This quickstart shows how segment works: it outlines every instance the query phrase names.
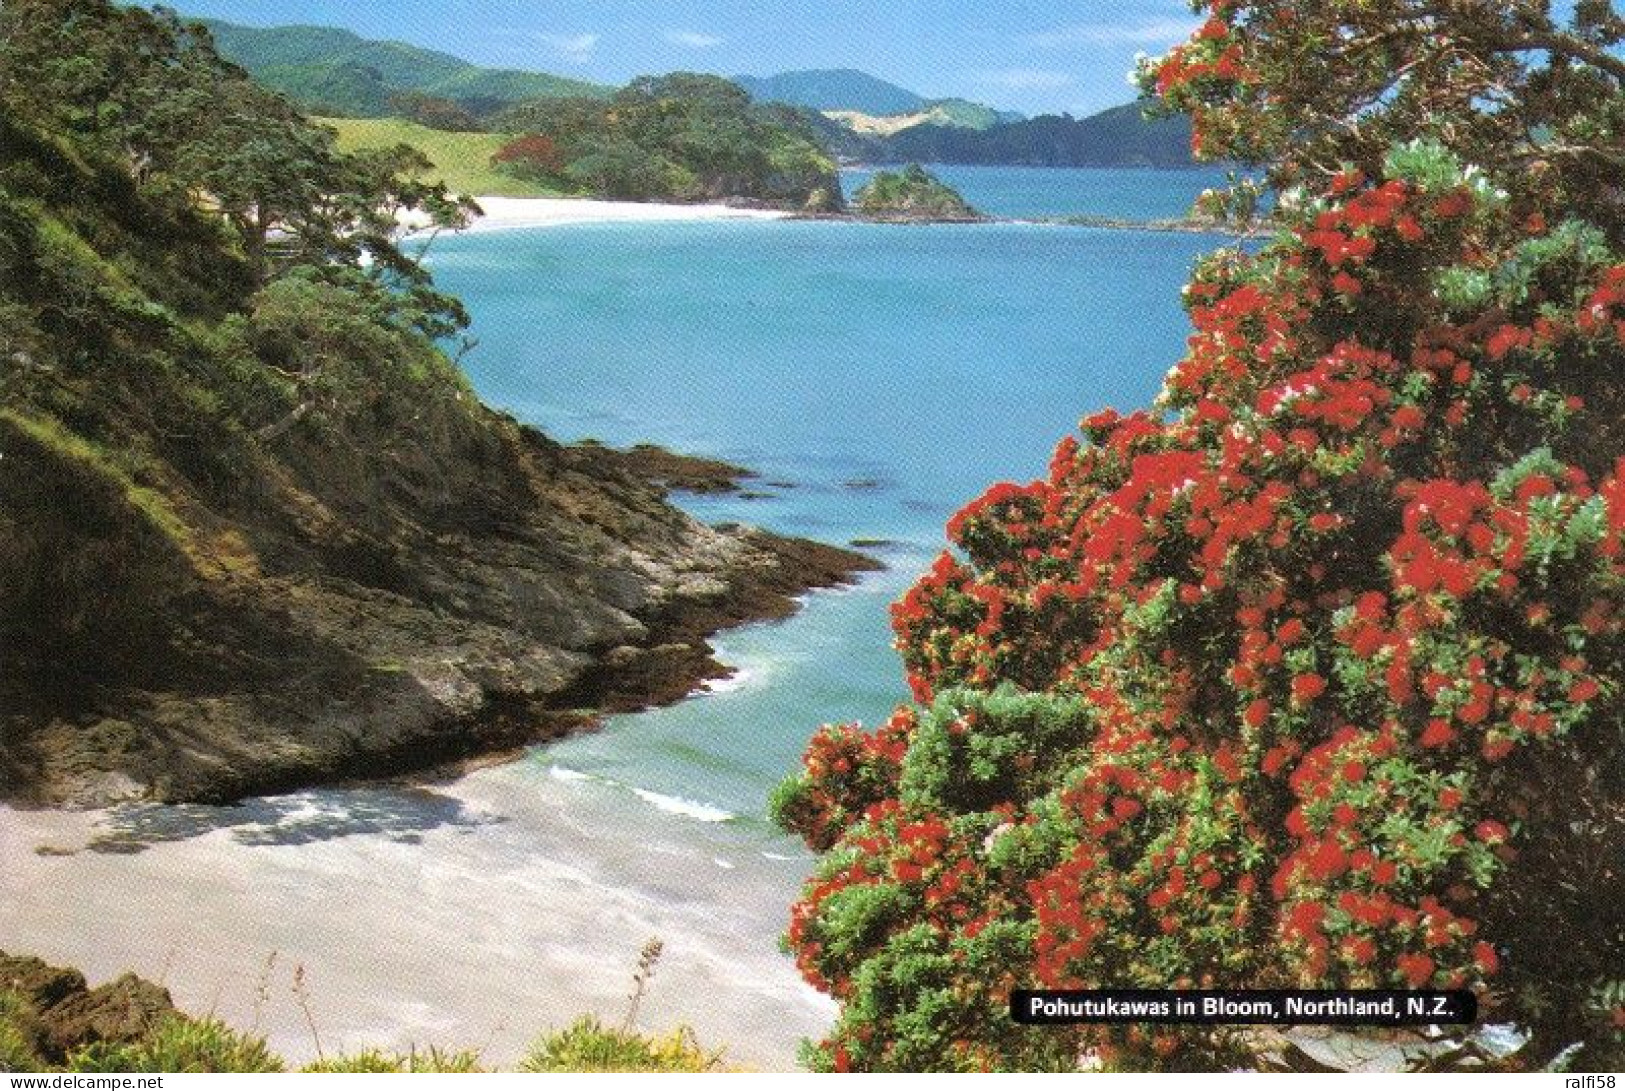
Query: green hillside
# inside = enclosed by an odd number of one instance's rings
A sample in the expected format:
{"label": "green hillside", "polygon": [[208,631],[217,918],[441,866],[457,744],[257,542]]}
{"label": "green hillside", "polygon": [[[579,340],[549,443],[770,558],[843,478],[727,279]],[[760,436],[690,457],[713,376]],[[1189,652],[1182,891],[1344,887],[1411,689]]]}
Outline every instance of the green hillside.
{"label": "green hillside", "polygon": [[541,72],[483,68],[451,55],[400,42],[370,40],[344,29],[317,26],[249,27],[204,19],[222,55],[245,68],[264,84],[292,98],[312,113],[359,117],[383,117],[391,113],[389,97],[406,91],[453,100],[480,114],[527,99],[543,97],[607,95],[608,87]]}
{"label": "green hillside", "polygon": [[996,126],[1010,116],[989,106],[959,98],[947,98],[929,103],[927,112],[938,116],[940,124],[976,130],[984,130]]}
{"label": "green hillside", "polygon": [[491,158],[510,138],[501,134],[474,132],[445,132],[400,119],[386,118],[328,118],[314,119],[337,131],[337,149],[345,154],[371,149],[386,149],[402,143],[417,148],[432,163],[432,169],[426,173],[426,180],[443,184],[454,192],[479,196],[505,196],[514,197],[557,196],[568,192],[565,188],[521,179],[491,167]]}

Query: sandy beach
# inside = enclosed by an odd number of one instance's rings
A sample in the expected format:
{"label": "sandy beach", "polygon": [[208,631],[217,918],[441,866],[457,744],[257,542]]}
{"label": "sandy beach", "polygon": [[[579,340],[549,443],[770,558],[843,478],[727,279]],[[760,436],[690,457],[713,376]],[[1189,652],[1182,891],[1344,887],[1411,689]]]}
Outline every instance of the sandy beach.
{"label": "sandy beach", "polygon": [[802,982],[775,942],[804,861],[770,860],[747,832],[702,846],[684,828],[719,821],[716,815],[676,816],[532,758],[433,787],[343,787],[247,801],[240,807],[138,807],[98,812],[0,810],[0,919],[6,920],[3,949],[81,968],[94,985],[129,970],[168,986],[184,1011],[213,1014],[259,1035],[295,1064],[313,1059],[318,1051],[290,977],[301,966],[323,1050],[477,1048],[486,1064],[511,1067],[538,1033],[589,1012],[617,1024],[626,1014],[632,969],[644,941],[659,936],[666,948],[639,1014],[640,1026],[656,1033],[687,1023],[707,1046],[725,1048],[730,1063],[767,1071],[793,1068],[797,1040],[824,1034],[834,1005]]}
{"label": "sandy beach", "polygon": [[[788,218],[790,213],[776,210],[739,208],[718,204],[681,204],[614,201],[578,198],[517,198],[489,196],[474,198],[485,212],[466,230],[474,232],[596,223],[629,222],[670,222],[736,220],[778,220]],[[409,216],[402,220],[408,227],[417,228],[427,225],[424,216]]]}

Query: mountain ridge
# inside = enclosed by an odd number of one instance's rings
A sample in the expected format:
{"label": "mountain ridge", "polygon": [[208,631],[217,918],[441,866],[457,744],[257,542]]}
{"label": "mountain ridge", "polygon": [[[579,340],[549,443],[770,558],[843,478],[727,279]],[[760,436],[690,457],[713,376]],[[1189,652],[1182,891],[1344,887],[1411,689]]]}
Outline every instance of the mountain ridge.
{"label": "mountain ridge", "polygon": [[391,97],[408,92],[448,99],[480,111],[533,98],[574,96],[603,97],[612,91],[608,86],[540,71],[483,67],[454,55],[400,41],[369,39],[349,29],[306,24],[256,28],[215,19],[202,19],[221,53],[272,89],[288,95],[311,113],[364,117],[388,116]]}

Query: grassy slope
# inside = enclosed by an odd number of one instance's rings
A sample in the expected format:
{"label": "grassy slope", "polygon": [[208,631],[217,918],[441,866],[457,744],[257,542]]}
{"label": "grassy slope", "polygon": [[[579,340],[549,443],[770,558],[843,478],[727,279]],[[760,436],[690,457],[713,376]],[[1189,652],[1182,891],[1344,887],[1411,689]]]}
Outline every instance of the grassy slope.
{"label": "grassy slope", "polygon": [[501,134],[440,131],[399,119],[349,119],[317,118],[318,122],[338,131],[338,147],[344,151],[388,147],[403,143],[419,148],[434,164],[433,179],[444,181],[455,192],[479,196],[533,197],[567,195],[559,190],[513,178],[492,168],[489,160],[510,138]]}

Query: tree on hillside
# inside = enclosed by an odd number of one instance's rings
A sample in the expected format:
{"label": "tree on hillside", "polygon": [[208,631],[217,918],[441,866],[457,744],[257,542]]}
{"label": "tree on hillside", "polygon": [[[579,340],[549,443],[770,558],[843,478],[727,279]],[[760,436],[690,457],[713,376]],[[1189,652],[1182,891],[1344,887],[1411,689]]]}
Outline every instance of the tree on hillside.
{"label": "tree on hillside", "polygon": [[636,200],[660,199],[690,201],[736,198],[832,207],[840,203],[835,167],[816,134],[798,112],[754,104],[740,86],[719,77],[690,72],[637,78],[608,100],[580,99],[534,100],[511,108],[492,120],[493,128],[551,139],[564,163],[563,176],[600,196]]}
{"label": "tree on hillside", "polygon": [[547,181],[558,178],[565,168],[565,161],[555,141],[546,135],[529,134],[508,142],[493,155],[491,161],[494,166],[524,180]]}
{"label": "tree on hillside", "polygon": [[389,108],[398,116],[433,129],[454,132],[468,132],[481,131],[483,127],[478,118],[460,103],[443,97],[429,95],[418,92],[400,92],[389,96]]}
{"label": "tree on hillside", "polygon": [[475,207],[420,179],[429,164],[409,148],[346,157],[334,148],[332,133],[311,124],[283,98],[263,88],[218,55],[206,27],[181,22],[170,10],[121,9],[103,0],[17,0],[0,8],[0,105],[17,116],[66,133],[96,152],[121,158],[140,185],[180,191],[224,217],[261,283],[303,266],[371,285],[401,300],[411,323],[437,335],[467,323],[455,301],[432,292],[426,272],[399,247],[397,213],[419,210],[442,227],[464,223]]}
{"label": "tree on hillside", "polygon": [[789,942],[806,977],[842,1002],[840,1023],[807,1057],[820,1068],[1217,1067],[1282,1061],[1236,1028],[1019,1028],[1007,1018],[1012,987],[1468,987],[1480,993],[1485,1021],[1515,1024],[1523,1044],[1504,1057],[1470,1035],[1415,1052],[1417,1066],[1469,1059],[1512,1068],[1625,1065],[1625,760],[1625,213],[1617,168],[1625,153],[1625,25],[1608,4],[1584,0],[1561,26],[1544,3],[1217,0],[1192,40],[1142,71],[1166,105],[1190,112],[1202,155],[1263,162],[1278,189],[1279,238],[1261,251],[1224,250],[1202,261],[1184,295],[1195,333],[1150,412],[1093,414],[1034,483],[997,485],[949,523],[951,550],[893,609],[914,700],[878,729],[829,727],[813,738],[802,774],[779,791],[776,813],[824,856],[792,915]]}

